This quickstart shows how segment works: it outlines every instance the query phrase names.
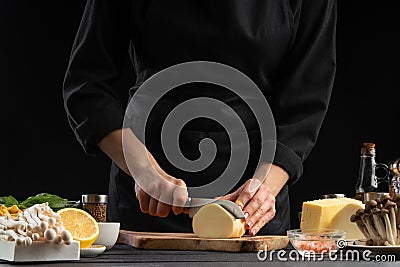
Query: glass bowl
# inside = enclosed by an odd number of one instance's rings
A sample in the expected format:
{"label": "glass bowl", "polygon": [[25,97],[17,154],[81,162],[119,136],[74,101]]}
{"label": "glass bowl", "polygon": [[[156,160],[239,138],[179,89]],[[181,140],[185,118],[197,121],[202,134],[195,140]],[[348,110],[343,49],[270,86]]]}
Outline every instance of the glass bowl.
{"label": "glass bowl", "polygon": [[293,247],[302,255],[312,255],[331,254],[337,251],[337,250],[346,246],[346,240],[345,242],[346,232],[339,229],[325,229],[321,228],[319,229],[296,229],[287,231],[287,235]]}

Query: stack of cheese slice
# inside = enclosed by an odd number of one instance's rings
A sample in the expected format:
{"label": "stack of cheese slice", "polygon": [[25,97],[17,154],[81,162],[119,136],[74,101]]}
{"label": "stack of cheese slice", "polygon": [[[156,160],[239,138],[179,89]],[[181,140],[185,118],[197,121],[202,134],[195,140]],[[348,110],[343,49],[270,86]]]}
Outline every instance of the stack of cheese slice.
{"label": "stack of cheese slice", "polygon": [[300,228],[303,229],[314,229],[321,228],[340,229],[346,231],[346,239],[361,239],[365,237],[362,234],[355,223],[350,222],[350,217],[359,209],[364,209],[364,205],[361,201],[349,198],[336,198],[334,199],[323,199],[304,202],[302,208],[302,212]]}

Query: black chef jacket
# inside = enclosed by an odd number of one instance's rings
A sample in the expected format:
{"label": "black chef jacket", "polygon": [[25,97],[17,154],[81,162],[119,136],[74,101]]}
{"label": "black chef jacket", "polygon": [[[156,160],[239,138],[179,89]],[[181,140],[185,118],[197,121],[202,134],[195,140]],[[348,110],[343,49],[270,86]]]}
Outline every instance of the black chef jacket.
{"label": "black chef jacket", "polygon": [[[270,106],[276,123],[277,141],[274,163],[287,171],[290,177],[288,184],[292,184],[302,175],[302,164],[314,145],[329,103],[336,65],[335,45],[336,17],[336,0],[197,0],[146,0],[124,1],[88,0],[73,47],[63,89],[64,102],[70,124],[77,138],[87,153],[96,154],[99,150],[96,144],[111,131],[121,128],[124,115],[124,107],[112,85],[119,75],[129,51],[136,77],[136,85],[130,89],[130,96],[150,76],[167,67],[180,63],[192,61],[210,61],[222,63],[236,68],[251,78],[262,91]],[[172,175],[185,180],[188,185],[199,183],[198,177],[216,177],[226,164],[225,152],[220,153],[215,164],[202,173],[188,174],[176,169],[167,162],[157,139],[159,127],[155,118],[164,118],[173,106],[191,97],[206,96],[217,98],[231,105],[244,121],[250,134],[251,152],[249,166],[242,178],[241,184],[254,173],[260,138],[254,118],[242,102],[229,94],[225,89],[203,84],[193,84],[178,87],[158,103],[159,107],[151,120],[149,132],[155,141],[146,145],[163,168]],[[142,214],[135,196],[133,179],[125,174],[113,164],[111,171],[109,191],[109,220],[120,221],[123,228],[141,231],[191,231],[191,224],[186,215],[175,216],[171,215],[164,219]],[[211,121],[199,119],[185,126],[182,136],[183,142],[182,148],[188,157],[196,158],[196,146],[202,138],[209,137],[214,139],[219,149],[223,151],[228,147],[226,133]],[[289,227],[289,210],[288,185],[286,185],[276,198],[276,216],[260,233],[284,234]]]}

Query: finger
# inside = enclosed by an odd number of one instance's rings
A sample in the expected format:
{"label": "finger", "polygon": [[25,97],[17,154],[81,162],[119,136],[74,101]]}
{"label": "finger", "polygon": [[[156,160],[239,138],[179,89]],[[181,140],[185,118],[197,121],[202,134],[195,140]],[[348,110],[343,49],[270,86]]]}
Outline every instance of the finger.
{"label": "finger", "polygon": [[149,214],[153,216],[157,216],[157,212],[158,200],[157,200],[152,197],[151,197],[149,201]]}
{"label": "finger", "polygon": [[165,218],[164,217],[168,216],[169,213],[171,209],[172,202],[173,196],[172,198],[171,183],[167,181],[164,181],[159,184],[158,190],[158,194],[161,196],[156,200],[158,200],[157,207],[156,216]]}
{"label": "finger", "polygon": [[254,179],[250,179],[243,185],[243,189],[240,193],[235,202],[238,205],[243,209],[247,204],[253,197],[257,191],[257,190],[253,189],[256,188],[255,183],[259,182],[258,180]]}
{"label": "finger", "polygon": [[[266,200],[264,202],[252,215],[247,218],[246,223],[246,227],[249,229],[253,229],[254,225],[255,225],[266,216],[267,213],[270,212],[271,209],[275,209],[275,199],[273,195],[271,193]],[[264,221],[264,224],[268,222],[269,221]],[[264,226],[263,224],[261,227]]]}
{"label": "finger", "polygon": [[187,214],[189,214],[189,210],[184,208],[183,207],[182,213]]}
{"label": "finger", "polygon": [[269,188],[262,184],[256,194],[255,193],[249,202],[248,202],[243,210],[243,212],[248,214],[246,217],[246,222],[248,225],[248,227],[251,227],[251,223],[249,226],[250,221],[249,220],[257,211],[260,207],[262,207],[268,198],[271,194]]}
{"label": "finger", "polygon": [[260,229],[273,219],[276,213],[275,206],[274,206],[269,210],[268,210],[266,214],[257,221],[249,231],[250,235],[254,236],[255,235],[259,232]]}
{"label": "finger", "polygon": [[171,209],[171,206],[160,201],[158,201],[157,205],[156,216],[164,218],[167,217]]}
{"label": "finger", "polygon": [[139,185],[135,182],[134,190],[136,195],[136,198],[138,194],[140,189],[141,189]]}
{"label": "finger", "polygon": [[178,179],[177,182],[177,186],[173,192],[173,203],[172,210],[175,215],[177,215],[183,212],[184,211],[184,207],[187,201],[188,197],[188,192],[185,183],[181,180]]}
{"label": "finger", "polygon": [[138,198],[140,206],[141,211],[144,213],[149,213],[149,196],[142,188],[138,189],[136,197]]}
{"label": "finger", "polygon": [[224,196],[217,197],[214,199],[221,200],[228,200],[236,203],[242,210],[244,206],[244,205],[240,199],[238,201],[238,198],[241,192],[242,192],[245,185],[245,184],[241,186],[238,189],[231,193]]}
{"label": "finger", "polygon": [[239,191],[235,191],[235,192],[222,196],[216,198],[214,199],[223,200],[229,200],[235,202],[237,200],[240,193]]}
{"label": "finger", "polygon": [[156,216],[157,214],[157,210],[158,200],[160,199],[159,190],[159,184],[153,183],[151,183],[147,186],[149,198],[149,206],[148,213],[153,216]]}

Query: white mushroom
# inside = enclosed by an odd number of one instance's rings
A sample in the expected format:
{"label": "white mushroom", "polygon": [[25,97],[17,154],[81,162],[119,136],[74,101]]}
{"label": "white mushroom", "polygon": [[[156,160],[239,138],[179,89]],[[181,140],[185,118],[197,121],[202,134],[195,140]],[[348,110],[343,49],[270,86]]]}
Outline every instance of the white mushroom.
{"label": "white mushroom", "polygon": [[27,231],[26,234],[26,236],[31,237],[32,237],[33,233],[31,231]]}
{"label": "white mushroom", "polygon": [[40,228],[42,232],[44,232],[48,229],[49,225],[47,221],[42,221],[40,224]]}
{"label": "white mushroom", "polygon": [[26,237],[24,241],[25,241],[24,244],[24,245],[28,246],[32,245],[32,239],[30,237]]}
{"label": "white mushroom", "polygon": [[53,243],[56,244],[61,244],[63,240],[61,237],[62,236],[57,235],[59,236],[57,236],[53,239]]}
{"label": "white mushroom", "polygon": [[34,205],[21,213],[15,219],[10,216],[6,215],[0,217],[0,239],[14,241],[19,245],[24,245],[28,246],[33,243],[31,242],[43,240],[47,243],[62,244],[60,243],[70,244],[72,241],[72,237],[70,233],[63,228],[60,215],[53,212],[47,203],[43,203]]}
{"label": "white mushroom", "polygon": [[24,217],[28,223],[33,225],[34,226],[38,225],[40,222],[38,223],[32,218],[28,210],[26,210],[23,212],[24,216]]}
{"label": "white mushroom", "polygon": [[57,226],[59,230],[59,232],[61,232],[65,230],[64,226],[61,224],[60,224]]}
{"label": "white mushroom", "polygon": [[49,206],[45,206],[44,209],[45,207],[45,213],[46,213],[50,216],[55,218],[56,220],[60,220],[61,218],[61,216],[53,211]]}
{"label": "white mushroom", "polygon": [[19,236],[18,235],[14,230],[7,230],[6,233],[7,234],[14,240],[17,240]]}
{"label": "white mushroom", "polygon": [[57,233],[61,232],[60,231],[60,228],[57,226],[52,226],[51,228]]}
{"label": "white mushroom", "polygon": [[63,230],[60,235],[63,240],[66,241],[72,241],[72,236],[70,232],[66,230]]}
{"label": "white mushroom", "polygon": [[22,236],[27,236],[27,232],[25,232],[22,228],[18,227],[17,230],[18,234],[20,234]]}
{"label": "white mushroom", "polygon": [[44,233],[44,239],[47,241],[52,241],[56,236],[57,235],[55,231],[53,230],[55,229],[47,229]]}
{"label": "white mushroom", "polygon": [[40,225],[35,225],[33,229],[33,232],[38,233],[42,232],[41,231],[41,229]]}
{"label": "white mushroom", "polygon": [[49,217],[48,221],[49,227],[55,226],[56,223],[56,219],[52,217]]}
{"label": "white mushroom", "polygon": [[25,222],[21,221],[8,220],[3,218],[0,218],[0,225],[4,225],[2,226],[6,228],[4,229],[11,228],[15,228],[19,226],[19,225],[26,226],[27,224]]}
{"label": "white mushroom", "polygon": [[49,221],[50,218],[53,218],[46,215],[42,212],[44,211],[40,209],[37,209],[38,213],[37,213],[38,215],[37,216],[43,221]]}
{"label": "white mushroom", "polygon": [[25,219],[24,214],[22,211],[20,214],[19,212],[17,219],[18,221],[22,221],[28,224],[28,221]]}
{"label": "white mushroom", "polygon": [[15,240],[18,247],[19,246],[26,244],[25,243],[25,239],[21,237],[19,237]]}
{"label": "white mushroom", "polygon": [[39,224],[43,221],[38,217],[38,213],[37,206],[35,205],[27,209],[28,213],[30,214],[32,219],[38,224]]}
{"label": "white mushroom", "polygon": [[39,241],[40,239],[40,235],[37,233],[33,233],[32,236],[32,240],[35,241]]}
{"label": "white mushroom", "polygon": [[31,231],[32,233],[33,230],[33,226],[31,224],[27,224],[26,229],[27,231]]}

